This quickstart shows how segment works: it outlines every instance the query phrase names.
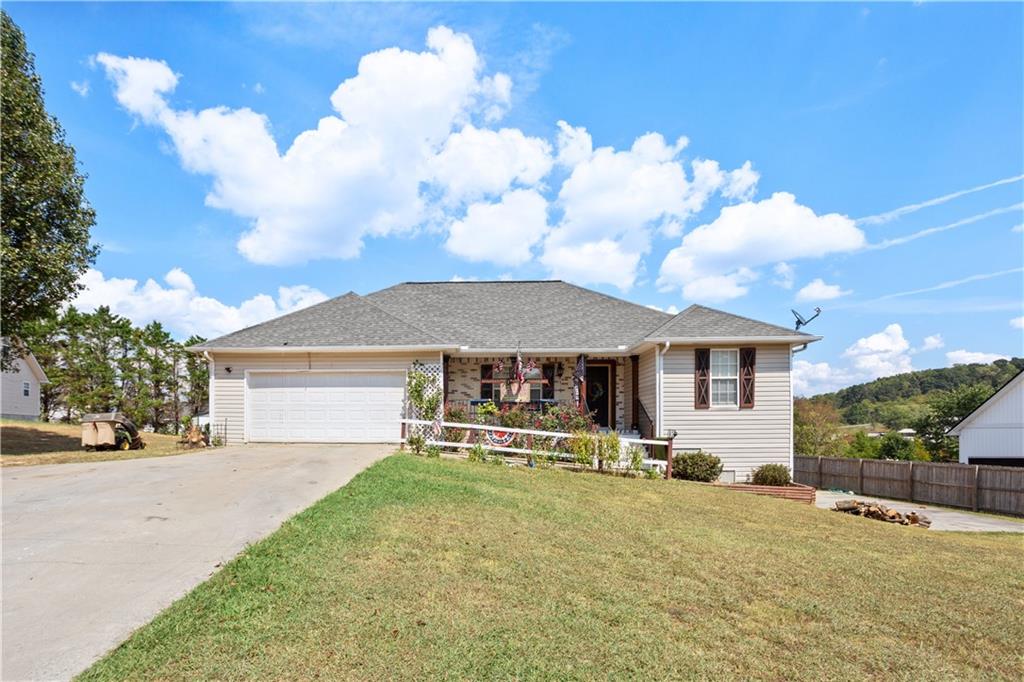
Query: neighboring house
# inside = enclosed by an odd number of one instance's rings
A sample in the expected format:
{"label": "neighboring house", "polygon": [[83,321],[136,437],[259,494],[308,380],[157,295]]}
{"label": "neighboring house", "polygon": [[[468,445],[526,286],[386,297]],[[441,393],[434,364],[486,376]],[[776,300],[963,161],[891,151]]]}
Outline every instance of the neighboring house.
{"label": "neighboring house", "polygon": [[[573,403],[573,372],[581,355],[585,358],[587,406],[601,426],[657,437],[676,431],[675,447],[680,451],[701,448],[723,458],[727,477],[743,478],[758,465],[772,461],[791,466],[792,446],[791,356],[793,349],[821,338],[696,305],[672,315],[559,281],[405,283],[363,296],[352,293],[207,342],[190,350],[204,353],[211,365],[210,420],[224,428],[227,442],[394,442],[400,440],[407,370],[419,360],[443,389],[447,405],[472,408],[476,401],[491,399],[531,403]],[[517,351],[537,365],[527,385],[511,396],[504,378]]]}
{"label": "neighboring house", "polygon": [[38,420],[40,415],[40,386],[49,382],[44,372],[32,354],[28,352],[25,357],[15,359],[11,370],[0,373],[0,417],[29,420]]}
{"label": "neighboring house", "polygon": [[959,438],[959,462],[967,464],[982,464],[1012,466],[1024,466],[1024,370],[1015,376],[974,411],[949,431],[949,435]]}

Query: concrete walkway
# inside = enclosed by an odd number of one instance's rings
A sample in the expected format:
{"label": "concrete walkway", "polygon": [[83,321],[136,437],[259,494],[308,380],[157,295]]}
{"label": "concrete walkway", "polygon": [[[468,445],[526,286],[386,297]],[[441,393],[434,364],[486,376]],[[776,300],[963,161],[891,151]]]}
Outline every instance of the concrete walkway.
{"label": "concrete walkway", "polygon": [[353,476],[394,449],[387,446],[355,446],[266,445],[227,448],[206,453],[125,461],[2,468],[2,648],[0,680],[66,680],[84,669],[210,575],[244,548],[278,528],[283,521],[349,481]]}
{"label": "concrete walkway", "polygon": [[817,490],[816,505],[821,508],[831,508],[837,500],[854,499],[865,501],[876,501],[901,513],[912,511],[925,515],[933,521],[930,530],[947,531],[998,532],[1011,532],[1024,533],[1024,519],[1018,519],[1013,517],[971,512],[911,502],[893,500],[863,495]]}

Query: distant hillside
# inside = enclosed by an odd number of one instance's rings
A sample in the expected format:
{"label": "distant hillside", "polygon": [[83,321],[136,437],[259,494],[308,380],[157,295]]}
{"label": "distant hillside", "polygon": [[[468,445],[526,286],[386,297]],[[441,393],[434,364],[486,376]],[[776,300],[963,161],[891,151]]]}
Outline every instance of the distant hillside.
{"label": "distant hillside", "polygon": [[1024,368],[1024,358],[1014,358],[1010,360],[999,360],[990,364],[959,365],[947,368],[920,370],[879,379],[869,382],[848,387],[832,393],[816,396],[815,400],[827,400],[833,403],[848,424],[879,422],[893,428],[902,428],[910,425],[924,410],[925,396],[935,391],[947,391],[961,386],[984,385],[994,390],[999,388]]}

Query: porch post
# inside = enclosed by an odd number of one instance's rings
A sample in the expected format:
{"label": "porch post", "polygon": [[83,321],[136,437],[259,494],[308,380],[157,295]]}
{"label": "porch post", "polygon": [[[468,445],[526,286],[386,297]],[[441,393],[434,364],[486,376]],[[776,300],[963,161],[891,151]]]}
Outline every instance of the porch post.
{"label": "porch post", "polygon": [[638,377],[639,371],[638,367],[639,355],[630,355],[631,371],[631,382],[632,422],[629,427],[635,431],[639,431],[639,386]]}
{"label": "porch post", "polygon": [[670,480],[672,477],[673,451],[675,431],[671,431],[667,442],[666,461],[666,480]]}
{"label": "porch post", "polygon": [[442,355],[442,377],[443,399],[443,406],[447,407],[449,388],[449,369],[450,355]]}

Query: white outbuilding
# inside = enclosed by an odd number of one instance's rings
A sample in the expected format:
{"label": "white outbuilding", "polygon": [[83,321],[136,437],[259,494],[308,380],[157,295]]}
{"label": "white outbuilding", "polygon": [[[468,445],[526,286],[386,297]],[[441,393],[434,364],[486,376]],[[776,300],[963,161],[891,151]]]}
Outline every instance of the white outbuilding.
{"label": "white outbuilding", "polygon": [[975,410],[949,431],[949,436],[959,437],[959,462],[967,464],[982,464],[1024,467],[1024,370],[1012,379]]}
{"label": "white outbuilding", "polygon": [[27,420],[37,420],[40,415],[40,391],[42,385],[48,383],[46,375],[34,356],[29,351],[24,357],[16,358],[8,369],[0,374],[0,417]]}

